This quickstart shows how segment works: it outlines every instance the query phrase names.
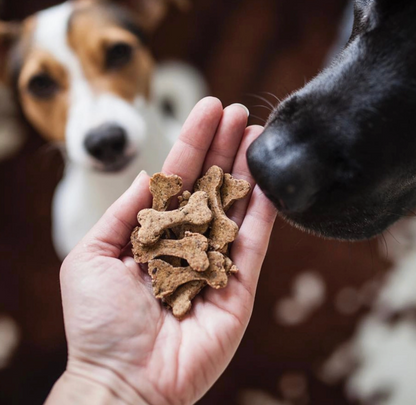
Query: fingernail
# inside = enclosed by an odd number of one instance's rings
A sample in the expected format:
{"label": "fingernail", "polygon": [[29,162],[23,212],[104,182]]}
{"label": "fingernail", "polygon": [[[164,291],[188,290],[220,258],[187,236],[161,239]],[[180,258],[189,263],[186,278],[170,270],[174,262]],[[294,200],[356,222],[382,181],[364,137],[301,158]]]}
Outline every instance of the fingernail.
{"label": "fingernail", "polygon": [[133,182],[134,184],[137,180],[138,182],[142,176],[147,175],[147,172],[144,170],[142,170],[138,175]]}
{"label": "fingernail", "polygon": [[235,104],[231,104],[231,106],[238,106],[244,109],[247,115],[248,118],[250,115],[249,109],[244,105],[240,103],[233,103]]}

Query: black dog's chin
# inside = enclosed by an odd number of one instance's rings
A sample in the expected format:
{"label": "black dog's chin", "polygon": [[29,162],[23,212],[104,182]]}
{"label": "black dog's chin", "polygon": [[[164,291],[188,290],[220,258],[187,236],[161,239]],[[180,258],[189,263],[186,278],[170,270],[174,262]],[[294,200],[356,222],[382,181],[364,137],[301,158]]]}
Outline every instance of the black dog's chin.
{"label": "black dog's chin", "polygon": [[288,215],[281,211],[278,211],[281,217],[297,228],[305,232],[328,239],[333,239],[345,241],[359,241],[371,239],[381,234],[399,219],[397,216],[385,216],[377,218],[372,218],[357,216],[351,216],[346,213],[344,218],[337,216],[332,217],[328,215],[308,215],[308,213],[296,214],[292,214]]}

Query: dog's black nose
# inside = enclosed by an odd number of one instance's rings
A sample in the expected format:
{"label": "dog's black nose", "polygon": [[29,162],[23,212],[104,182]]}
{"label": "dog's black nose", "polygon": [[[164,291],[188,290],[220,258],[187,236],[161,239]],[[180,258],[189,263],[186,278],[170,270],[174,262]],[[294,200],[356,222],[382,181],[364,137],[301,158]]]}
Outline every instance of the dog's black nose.
{"label": "dog's black nose", "polygon": [[249,148],[247,153],[247,157],[250,170],[259,185],[266,195],[271,199],[278,209],[285,213],[299,213],[303,212],[312,205],[319,190],[320,186],[318,183],[319,175],[317,175],[317,162],[314,161],[313,154],[309,153],[306,147],[292,142],[282,133],[277,133],[275,129],[269,128],[264,131],[260,136]]}
{"label": "dog's black nose", "polygon": [[85,146],[89,154],[104,164],[114,164],[124,153],[125,148],[127,144],[127,138],[126,131],[119,126],[112,124],[106,124],[89,131],[85,140]]}

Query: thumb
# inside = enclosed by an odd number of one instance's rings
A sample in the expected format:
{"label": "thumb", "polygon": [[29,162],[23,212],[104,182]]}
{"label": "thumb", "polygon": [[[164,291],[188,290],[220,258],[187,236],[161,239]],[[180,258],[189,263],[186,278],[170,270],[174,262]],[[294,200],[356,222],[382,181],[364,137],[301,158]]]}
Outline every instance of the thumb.
{"label": "thumb", "polygon": [[129,188],[105,213],[102,217],[75,249],[84,249],[99,255],[118,258],[123,248],[128,244],[131,233],[134,227],[138,225],[137,218],[137,214],[140,210],[151,206],[151,195],[149,191],[149,177],[145,171],[142,171],[137,177]]}

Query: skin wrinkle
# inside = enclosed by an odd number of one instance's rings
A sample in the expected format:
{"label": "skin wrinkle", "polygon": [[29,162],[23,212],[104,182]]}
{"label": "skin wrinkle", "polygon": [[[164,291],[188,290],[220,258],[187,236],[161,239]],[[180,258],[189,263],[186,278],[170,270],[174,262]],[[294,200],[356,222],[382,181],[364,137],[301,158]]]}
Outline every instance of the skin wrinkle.
{"label": "skin wrinkle", "polygon": [[[107,364],[101,364],[101,368],[103,366],[107,369],[113,372],[119,377],[121,377],[121,373],[120,375],[113,367],[111,367]],[[127,379],[122,378],[122,382],[123,381],[130,386],[134,388],[134,381],[132,385]],[[96,362],[88,361],[93,365],[100,366],[100,363]],[[155,390],[158,391],[159,391],[157,385],[154,385]],[[115,358],[114,356],[113,360],[117,360],[116,356]],[[144,397],[147,403],[149,401]],[[127,367],[130,367],[128,366],[130,365],[126,364]],[[82,359],[82,357],[79,357],[79,359]],[[85,362],[85,359],[84,360]]]}
{"label": "skin wrinkle", "polygon": [[[90,253],[95,255],[96,249],[100,251],[100,256],[104,256],[110,258],[115,258],[119,255],[121,251],[119,247],[106,241],[104,235],[102,238],[98,237],[93,239],[86,238],[87,245],[87,249]],[[110,225],[107,229],[112,227]]]}
{"label": "skin wrinkle", "polygon": [[[78,361],[83,362],[93,366],[103,367],[104,366],[106,370],[107,370],[114,374],[114,376],[124,383],[130,388],[134,391],[138,398],[142,399],[143,400],[140,393],[134,389],[122,375],[118,373],[118,371],[99,363],[94,363],[90,358],[84,357],[86,358],[79,357],[78,359],[74,356],[74,360],[80,360]],[[69,372],[72,373],[76,373],[69,367],[67,367]],[[79,372],[78,375],[85,377],[84,373]],[[105,387],[109,389],[113,392],[113,389],[107,386]],[[68,361],[68,365],[70,365],[70,361],[71,359],[69,357]],[[102,384],[99,380],[95,380],[97,383]],[[92,378],[89,376],[87,376],[87,378]],[[116,393],[115,394],[118,396]]]}
{"label": "skin wrinkle", "polygon": [[[202,368],[203,374],[202,378],[206,380],[207,382],[206,372],[206,368],[204,367]],[[205,354],[205,357],[209,359],[209,357],[207,354],[205,347],[205,345],[202,345],[202,350]],[[196,317],[196,320],[199,326],[202,327],[201,323],[200,322],[199,317]],[[193,385],[195,393],[196,391],[197,393],[196,383],[196,381]],[[185,381],[189,380],[193,381],[193,379],[191,378],[183,379],[183,381]],[[204,366],[206,364],[205,360],[204,362]]]}
{"label": "skin wrinkle", "polygon": [[[185,131],[183,136],[180,136],[179,140],[186,145],[191,147],[197,151],[202,151],[206,152],[209,148],[211,144],[207,144],[205,139],[202,135],[206,132],[207,128],[206,129],[202,123],[202,128],[195,132],[189,133],[191,131]],[[222,114],[218,114],[217,123],[214,128],[210,122],[209,128],[212,132],[216,132],[219,125]],[[204,146],[201,146],[199,141],[203,141],[201,143]],[[211,138],[206,138],[209,139]]]}
{"label": "skin wrinkle", "polygon": [[178,349],[176,353],[177,353],[175,361],[176,363],[176,369],[179,372],[175,373],[175,378],[172,383],[175,387],[178,387],[179,374],[181,369],[180,366],[180,357],[183,350],[183,334],[181,328],[179,328],[179,334],[180,332],[179,339],[179,345]]}
{"label": "skin wrinkle", "polygon": [[[117,392],[110,387],[105,385],[102,385],[100,382],[93,379],[90,380],[102,386],[106,389],[111,392],[114,397],[119,398],[119,399],[124,401],[117,393]],[[72,371],[69,371],[68,373],[78,377],[82,377],[85,378],[85,376],[83,374]],[[130,405],[134,405],[136,404],[130,403]],[[89,376],[88,378],[90,379]]]}
{"label": "skin wrinkle", "polygon": [[[203,346],[202,345],[202,349],[205,354],[205,356],[207,359],[212,368],[216,368],[215,367],[215,366],[213,367],[213,363],[215,363],[215,360],[211,358],[213,357],[207,352],[207,349]],[[207,367],[203,367],[202,379],[205,380],[205,385],[209,380],[209,379],[207,375],[208,369],[207,371]],[[206,362],[204,362],[204,365],[206,365]]]}
{"label": "skin wrinkle", "polygon": [[248,240],[244,242],[240,242],[237,239],[234,243],[244,251],[248,250],[252,252],[254,254],[260,257],[262,256],[258,249],[263,244],[259,243],[258,243],[257,239],[253,238],[250,238],[246,235],[244,235],[244,238]]}
{"label": "skin wrinkle", "polygon": [[[125,230],[124,235],[127,231],[128,233],[131,229],[131,224],[130,224],[115,213],[113,214],[114,220],[117,224],[122,224]],[[118,232],[115,226],[111,226],[110,224],[110,227],[114,233],[119,234],[120,236],[120,240],[122,240],[123,231],[122,233]],[[117,246],[115,247],[119,248],[119,252],[120,250],[119,255],[121,252],[124,248],[124,244],[121,243]]]}
{"label": "skin wrinkle", "polygon": [[216,156],[221,158],[228,159],[233,156],[230,154],[228,154],[224,151],[223,153],[221,148],[215,149],[216,148],[212,148],[211,151],[216,154]]}
{"label": "skin wrinkle", "polygon": [[[152,385],[159,394],[166,402],[166,403],[170,405],[171,404],[173,405],[174,403],[167,399],[165,395],[162,392],[162,388],[158,386],[159,385],[155,382],[151,382]],[[178,373],[173,373],[177,376]],[[171,389],[168,390],[171,391]],[[157,359],[156,361],[158,361]],[[162,372],[163,374],[163,371]]]}
{"label": "skin wrinkle", "polygon": [[93,239],[89,239],[87,238],[84,243],[85,253],[89,258],[95,256],[98,252],[100,256],[103,256],[109,258],[113,258],[118,253],[119,249],[114,247],[113,245],[108,243],[103,240]]}
{"label": "skin wrinkle", "polygon": [[[225,308],[218,304],[218,302],[216,303],[212,301],[209,297],[206,297],[205,300],[209,302],[214,306],[233,318],[233,319],[236,323],[236,327],[235,325],[232,329],[236,328],[236,329],[244,327],[241,321],[233,314]],[[247,291],[246,289],[247,293],[250,293]]]}
{"label": "skin wrinkle", "polygon": [[245,284],[249,284],[247,282],[240,273],[239,271],[238,273],[234,274],[234,277],[244,291],[248,296],[248,300],[254,300],[255,296],[255,294],[256,286],[255,286],[251,289]]}

